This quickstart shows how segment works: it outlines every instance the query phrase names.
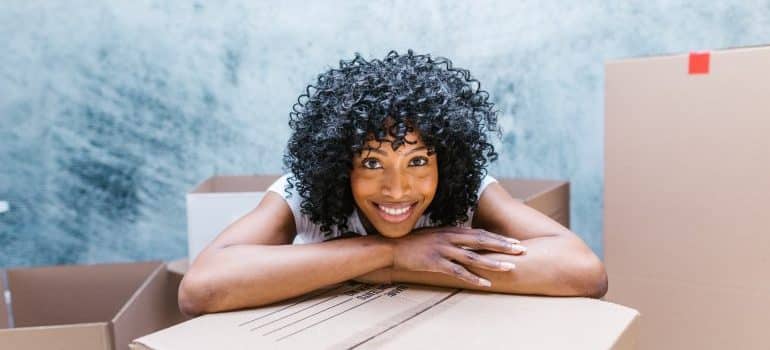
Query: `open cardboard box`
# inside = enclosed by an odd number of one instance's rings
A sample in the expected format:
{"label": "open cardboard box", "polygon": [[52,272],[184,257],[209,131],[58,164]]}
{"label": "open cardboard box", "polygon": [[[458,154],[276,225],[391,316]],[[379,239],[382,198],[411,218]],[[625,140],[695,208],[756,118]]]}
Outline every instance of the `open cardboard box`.
{"label": "open cardboard box", "polygon": [[[188,239],[188,260],[192,261],[210,242],[230,224],[256,207],[267,189],[281,175],[245,175],[241,176],[215,176],[207,179],[193,189],[186,197],[187,207]],[[569,228],[569,182],[548,180],[498,179],[499,183],[510,192],[513,197],[521,200],[551,217],[565,226]]]}
{"label": "open cardboard box", "polygon": [[0,349],[84,349],[89,350],[126,349],[130,341],[138,336],[164,328],[187,319],[178,310],[177,302],[178,276],[169,274],[162,262],[64,266],[7,269],[6,285],[0,279],[0,289],[5,291],[7,296],[0,303]]}
{"label": "open cardboard box", "polygon": [[[634,349],[638,324],[638,312],[626,307],[590,298],[559,298],[507,295],[406,284],[381,285],[377,286],[348,282],[320,290],[295,299],[256,309],[205,315],[167,329],[136,339],[131,345],[132,349],[175,350],[181,349],[286,348],[392,348],[458,348],[462,347],[564,349]],[[188,196],[188,219],[192,223],[190,239],[209,241],[229,223],[226,213],[212,213],[231,207],[227,198],[244,206],[239,209],[243,214],[257,205],[262,193],[277,177],[220,177],[208,179]],[[569,227],[569,184],[561,181],[497,179],[512,195]],[[187,272],[187,259],[168,263],[168,270],[180,276]],[[220,219],[215,225],[201,226],[199,216]]]}
{"label": "open cardboard box", "polygon": [[605,189],[605,262],[611,284],[606,299],[639,309],[645,318],[640,335],[640,349],[770,349],[770,236],[767,216],[770,211],[770,55],[770,45],[664,56],[625,59],[606,63]]}

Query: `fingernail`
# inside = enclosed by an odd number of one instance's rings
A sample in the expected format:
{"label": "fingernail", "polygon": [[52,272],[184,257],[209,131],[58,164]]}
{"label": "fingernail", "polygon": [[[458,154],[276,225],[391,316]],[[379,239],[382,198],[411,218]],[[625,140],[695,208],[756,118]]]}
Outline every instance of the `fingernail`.
{"label": "fingernail", "polygon": [[510,247],[510,250],[517,252],[523,252],[527,251],[527,248],[523,246],[519,245],[512,244]]}
{"label": "fingernail", "polygon": [[500,265],[502,269],[510,271],[511,270],[515,269],[515,264],[514,264],[510,262],[501,262]]}
{"label": "fingernail", "polygon": [[489,280],[483,279],[479,279],[479,283],[480,285],[485,287],[489,287],[491,286],[491,282]]}

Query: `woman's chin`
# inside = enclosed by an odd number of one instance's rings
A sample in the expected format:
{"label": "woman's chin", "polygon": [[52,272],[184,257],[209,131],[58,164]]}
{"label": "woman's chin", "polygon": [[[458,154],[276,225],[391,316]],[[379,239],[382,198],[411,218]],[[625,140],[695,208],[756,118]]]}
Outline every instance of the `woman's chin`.
{"label": "woman's chin", "polygon": [[380,234],[385,237],[390,238],[398,238],[406,236],[409,232],[408,230],[406,231],[395,231],[379,230]]}

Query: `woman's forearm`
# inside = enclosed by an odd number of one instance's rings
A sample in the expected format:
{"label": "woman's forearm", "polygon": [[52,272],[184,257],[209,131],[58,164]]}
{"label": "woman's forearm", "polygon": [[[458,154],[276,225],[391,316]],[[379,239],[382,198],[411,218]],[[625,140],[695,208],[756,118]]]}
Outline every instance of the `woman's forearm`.
{"label": "woman's forearm", "polygon": [[392,264],[392,255],[390,245],[376,237],[361,237],[313,244],[299,245],[235,245],[207,251],[198,257],[185,276],[179,290],[180,308],[191,315],[264,305],[300,295],[322,287],[354,278],[375,270],[387,267]]}
{"label": "woman's forearm", "polygon": [[[491,281],[491,287],[482,287],[468,283],[448,275],[439,273],[400,270],[380,271],[373,272],[368,276],[389,276],[395,282],[415,283],[516,294],[527,294],[561,296],[576,296],[601,297],[606,293],[607,285],[606,274],[602,263],[592,252],[574,248],[575,243],[566,238],[555,236],[547,236],[522,241],[522,245],[528,248],[527,253],[520,255],[512,255],[497,253],[483,253],[498,260],[513,262],[517,267],[511,271],[492,271],[469,267],[472,272]],[[575,254],[576,250],[581,254]],[[366,281],[366,277],[360,279]]]}

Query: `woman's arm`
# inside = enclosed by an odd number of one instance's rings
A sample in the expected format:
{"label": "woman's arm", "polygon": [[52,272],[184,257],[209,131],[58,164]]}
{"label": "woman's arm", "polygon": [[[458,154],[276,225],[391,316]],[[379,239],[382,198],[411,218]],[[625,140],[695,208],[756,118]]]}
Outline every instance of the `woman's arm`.
{"label": "woman's arm", "polygon": [[389,278],[393,281],[419,283],[520,294],[530,294],[560,296],[575,296],[602,297],[607,291],[607,278],[603,264],[585,243],[575,234],[547,216],[513,198],[497,183],[491,183],[482,194],[473,223],[474,227],[518,239],[528,249],[525,254],[515,255],[486,252],[480,254],[501,261],[513,262],[517,268],[511,271],[492,271],[469,267],[471,272],[491,281],[491,287],[481,287],[444,274],[403,270],[388,268],[360,277],[361,280],[375,280]]}
{"label": "woman's arm", "polygon": [[[463,260],[457,244],[504,253],[518,254],[522,250],[516,241],[485,232],[465,233],[456,231],[443,233],[426,230],[421,234],[412,234],[402,239],[390,239],[379,236],[370,236],[336,240],[313,244],[290,245],[295,231],[293,214],[284,199],[269,191],[257,208],[225,229],[195,260],[180,285],[179,300],[181,310],[190,315],[259,306],[301,295],[319,288],[361,276],[391,266],[411,270],[442,272],[460,277],[472,283],[480,282],[478,278],[457,264],[450,262],[450,258]],[[507,266],[491,258],[480,257],[472,261],[468,260],[460,261],[465,267],[473,266],[482,270],[507,270]]]}
{"label": "woman's arm", "polygon": [[293,297],[391,265],[392,257],[390,245],[374,237],[364,237],[333,241],[315,244],[291,245],[295,230],[293,214],[284,199],[272,192],[268,192],[257,208],[228,227],[197,257],[184,277],[179,290],[179,300],[181,311],[190,315],[259,306]]}

